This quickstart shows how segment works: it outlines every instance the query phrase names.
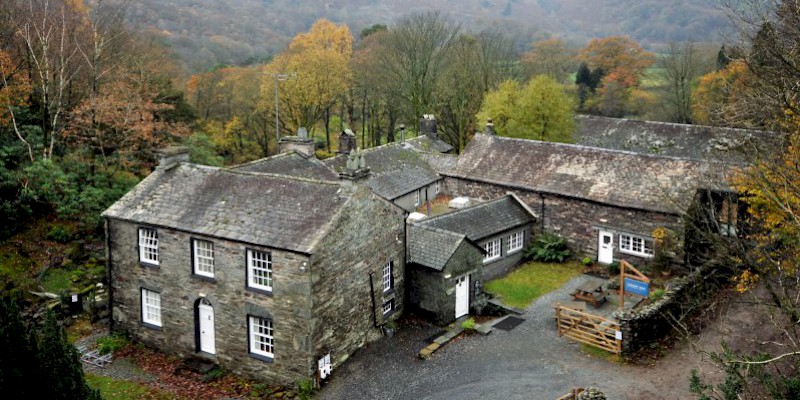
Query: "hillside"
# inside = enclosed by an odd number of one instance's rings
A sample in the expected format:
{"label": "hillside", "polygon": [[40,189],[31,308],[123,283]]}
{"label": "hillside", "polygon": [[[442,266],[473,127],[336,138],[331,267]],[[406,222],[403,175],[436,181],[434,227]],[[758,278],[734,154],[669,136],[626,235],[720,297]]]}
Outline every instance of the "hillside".
{"label": "hillside", "polygon": [[374,23],[390,24],[399,17],[413,11],[435,9],[445,12],[470,29],[479,29],[492,24],[520,32],[527,39],[554,34],[581,43],[590,38],[621,34],[628,35],[640,42],[646,47],[674,40],[712,41],[718,38],[721,30],[727,27],[728,21],[715,0],[677,0],[668,2],[649,0],[593,0],[590,8],[585,0],[294,0],[138,0],[130,3],[129,16],[134,23],[157,32],[171,44],[192,71],[203,70],[218,64],[243,64],[269,55],[282,48],[297,33],[308,29],[315,20],[323,17],[338,22],[346,22],[355,33]]}

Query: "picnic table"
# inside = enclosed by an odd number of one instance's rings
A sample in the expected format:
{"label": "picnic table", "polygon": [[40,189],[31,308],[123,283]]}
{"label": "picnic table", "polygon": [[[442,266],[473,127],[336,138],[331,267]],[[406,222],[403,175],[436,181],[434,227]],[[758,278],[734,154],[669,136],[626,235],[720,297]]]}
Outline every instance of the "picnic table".
{"label": "picnic table", "polygon": [[602,287],[602,283],[587,282],[576,288],[571,295],[574,299],[584,301],[592,304],[596,308],[603,304],[606,300],[606,294]]}

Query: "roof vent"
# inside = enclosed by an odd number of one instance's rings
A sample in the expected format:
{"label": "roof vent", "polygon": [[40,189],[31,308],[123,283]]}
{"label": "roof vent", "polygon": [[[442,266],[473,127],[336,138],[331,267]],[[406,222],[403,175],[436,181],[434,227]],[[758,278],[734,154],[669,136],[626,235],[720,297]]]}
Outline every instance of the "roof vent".
{"label": "roof vent", "polygon": [[411,213],[410,213],[406,220],[408,221],[406,222],[414,222],[423,220],[427,218],[428,217],[424,214],[417,212],[413,212]]}
{"label": "roof vent", "polygon": [[470,206],[471,202],[469,198],[470,197],[466,197],[462,196],[463,197],[457,197],[453,199],[448,203],[448,207],[450,208],[457,209],[462,209]]}

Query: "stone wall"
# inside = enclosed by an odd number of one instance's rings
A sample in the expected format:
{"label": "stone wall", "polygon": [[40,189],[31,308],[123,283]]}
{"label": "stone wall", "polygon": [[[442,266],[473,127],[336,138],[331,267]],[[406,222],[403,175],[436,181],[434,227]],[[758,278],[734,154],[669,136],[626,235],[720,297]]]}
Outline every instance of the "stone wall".
{"label": "stone wall", "polygon": [[[405,234],[404,211],[373,194],[365,187],[355,185],[342,190],[356,190],[354,194],[335,219],[326,236],[319,242],[311,259],[311,276],[313,288],[313,330],[314,356],[318,358],[330,353],[334,368],[341,364],[358,348],[381,335],[380,325],[388,319],[395,319],[401,315],[404,309],[405,273]],[[393,262],[393,288],[384,294],[382,285],[383,267],[389,260]],[[387,316],[383,315],[382,304],[390,299],[394,299],[394,311]]]}
{"label": "stone wall", "polygon": [[470,305],[475,298],[476,287],[481,287],[483,282],[482,273],[482,253],[468,242],[463,241],[441,272],[427,267],[413,264],[409,265],[408,280],[409,303],[440,324],[446,324],[455,320],[455,288],[456,280],[469,273],[470,283]]}
{"label": "stone wall", "polygon": [[[531,239],[531,226],[526,226],[509,230],[480,241],[478,245],[482,246],[486,243],[493,240],[501,239],[501,258],[483,265],[483,279],[487,281],[503,276],[512,271],[523,260],[523,249],[527,246]],[[507,238],[510,234],[522,230],[524,234],[523,248],[510,254],[508,252],[508,247]]]}
{"label": "stone wall", "polygon": [[[538,234],[543,229],[566,238],[576,256],[580,257],[587,256],[596,260],[598,253],[598,229],[608,230],[615,233],[614,244],[614,259],[624,258],[636,264],[648,263],[651,259],[619,252],[618,233],[629,233],[649,237],[656,228],[664,227],[682,233],[682,219],[677,215],[623,208],[525,190],[505,187],[458,178],[446,177],[444,186],[446,193],[455,196],[466,196],[488,200],[498,198],[509,192],[516,194],[522,200],[537,214],[537,224],[533,231]],[[678,253],[674,262],[682,262],[682,256]]]}
{"label": "stone wall", "polygon": [[624,354],[629,355],[670,334],[673,330],[673,322],[687,314],[702,308],[700,304],[716,294],[721,284],[729,281],[729,275],[724,273],[719,274],[717,269],[711,266],[707,266],[694,271],[687,276],[675,280],[670,289],[666,291],[661,299],[649,305],[622,313],[614,312],[620,323],[620,328],[623,334],[622,349]]}
{"label": "stone wall", "polygon": [[[309,275],[304,265],[310,261],[306,255],[213,238],[209,238],[165,228],[158,228],[160,266],[140,266],[137,246],[139,225],[117,220],[108,220],[108,227],[110,258],[110,280],[112,292],[112,327],[114,331],[129,333],[133,339],[146,345],[180,357],[199,356],[213,360],[227,369],[254,378],[289,384],[313,373],[314,361],[308,326],[311,315]],[[264,310],[273,319],[274,335],[274,360],[268,363],[249,356],[247,316],[254,309]],[[271,252],[274,283],[272,295],[257,293],[246,288],[246,248]],[[199,352],[195,321],[195,308],[200,297],[205,297],[214,309],[216,355]],[[214,258],[215,274],[214,281],[192,275],[192,238],[208,240],[214,243]],[[162,327],[154,328],[143,325],[141,321],[141,287],[159,291],[161,295]]]}

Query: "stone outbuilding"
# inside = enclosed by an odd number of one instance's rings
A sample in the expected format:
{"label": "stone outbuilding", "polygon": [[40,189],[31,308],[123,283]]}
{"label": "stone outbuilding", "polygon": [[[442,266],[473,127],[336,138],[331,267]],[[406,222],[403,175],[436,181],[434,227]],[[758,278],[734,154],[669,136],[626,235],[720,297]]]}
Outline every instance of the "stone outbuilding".
{"label": "stone outbuilding", "polygon": [[454,168],[443,172],[447,192],[452,195],[464,195],[474,198],[493,199],[510,192],[518,196],[537,215],[537,231],[550,231],[566,238],[578,253],[595,258],[602,263],[609,263],[624,257],[636,263],[649,262],[655,255],[654,230],[661,227],[680,235],[683,231],[683,218],[700,189],[726,191],[725,168],[714,162],[685,158],[661,156],[567,144],[501,137],[488,134],[477,134],[465,149]]}
{"label": "stone outbuilding", "polygon": [[[138,342],[181,357],[202,357],[238,373],[287,385],[314,375],[320,365],[327,369],[325,359],[335,368],[358,348],[381,335],[381,325],[399,316],[405,307],[405,232],[404,211],[362,186],[336,179],[304,154],[290,153],[236,168],[217,168],[191,164],[175,154],[105,212],[113,332],[126,332]],[[271,173],[270,165],[287,163],[320,173],[314,179]]]}

